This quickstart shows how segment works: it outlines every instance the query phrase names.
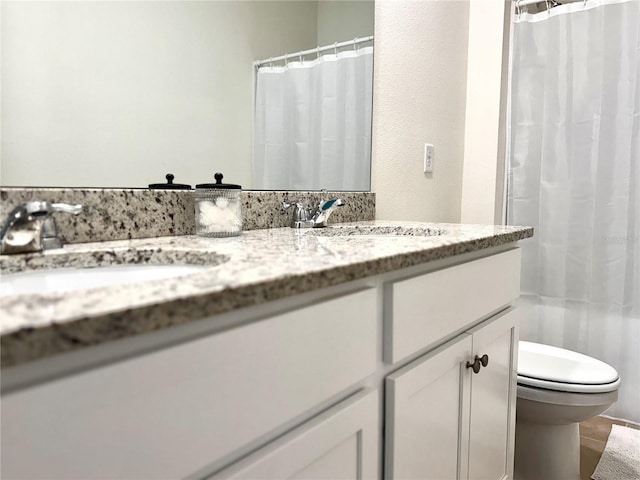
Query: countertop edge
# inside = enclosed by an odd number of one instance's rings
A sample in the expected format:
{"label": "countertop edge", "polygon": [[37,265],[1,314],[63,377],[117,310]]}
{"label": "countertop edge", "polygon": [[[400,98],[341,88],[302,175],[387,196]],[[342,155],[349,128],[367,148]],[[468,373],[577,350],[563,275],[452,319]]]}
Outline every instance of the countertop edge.
{"label": "countertop edge", "polygon": [[26,327],[3,334],[0,338],[0,364],[2,369],[55,355],[184,324],[235,310],[314,291],[373,276],[400,270],[406,268],[520,241],[533,235],[533,229],[524,227],[516,231],[499,233],[414,251],[395,254],[337,266],[328,266],[308,272],[286,275],[263,281],[251,282],[228,289],[183,297],[94,316],[76,318],[63,323],[53,323],[38,327]]}

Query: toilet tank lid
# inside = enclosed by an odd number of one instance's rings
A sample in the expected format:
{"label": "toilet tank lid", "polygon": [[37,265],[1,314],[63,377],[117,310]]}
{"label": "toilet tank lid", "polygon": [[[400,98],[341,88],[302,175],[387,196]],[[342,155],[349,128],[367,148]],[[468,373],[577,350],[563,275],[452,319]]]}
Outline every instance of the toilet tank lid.
{"label": "toilet tank lid", "polygon": [[606,363],[591,357],[572,351],[548,345],[524,341],[520,341],[518,356],[518,375],[542,380],[569,384],[598,385],[608,384],[616,381],[619,377],[617,371]]}

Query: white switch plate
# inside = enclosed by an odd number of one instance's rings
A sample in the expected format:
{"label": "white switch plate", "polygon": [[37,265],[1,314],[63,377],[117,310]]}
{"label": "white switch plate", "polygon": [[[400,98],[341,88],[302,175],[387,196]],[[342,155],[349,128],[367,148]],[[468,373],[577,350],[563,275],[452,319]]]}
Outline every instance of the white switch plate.
{"label": "white switch plate", "polygon": [[424,173],[433,173],[433,166],[435,153],[434,150],[434,145],[430,144],[425,144],[424,153]]}

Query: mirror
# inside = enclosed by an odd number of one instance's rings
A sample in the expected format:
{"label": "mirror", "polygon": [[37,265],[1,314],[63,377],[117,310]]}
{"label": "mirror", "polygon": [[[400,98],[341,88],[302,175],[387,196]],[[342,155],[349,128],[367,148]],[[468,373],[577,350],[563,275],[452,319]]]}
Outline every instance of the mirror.
{"label": "mirror", "polygon": [[195,184],[213,182],[213,172],[223,171],[225,182],[240,184],[246,189],[253,188],[252,169],[255,75],[253,61],[305,50],[373,34],[374,1],[238,1],[36,1],[4,0],[1,5],[2,85],[1,104],[0,186],[88,187],[145,187],[151,183],[163,183],[166,172],[175,174],[175,183]]}

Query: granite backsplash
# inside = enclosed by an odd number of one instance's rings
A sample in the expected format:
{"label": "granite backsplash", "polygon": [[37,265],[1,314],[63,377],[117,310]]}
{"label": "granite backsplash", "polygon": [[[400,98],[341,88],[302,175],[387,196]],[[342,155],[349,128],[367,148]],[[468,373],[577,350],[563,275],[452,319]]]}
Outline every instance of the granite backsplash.
{"label": "granite backsplash", "polygon": [[[0,188],[0,219],[4,220],[13,208],[23,202],[38,201],[60,202],[83,205],[83,212],[79,215],[55,214],[60,237],[64,243],[76,243],[195,234],[194,191],[184,191],[133,189],[19,188]],[[322,198],[341,197],[347,203],[332,215],[331,222],[336,223],[375,219],[375,194],[369,192],[242,191],[243,230],[249,230],[284,227],[289,225],[292,213],[284,209],[281,202],[300,199],[306,203],[316,205]]]}

